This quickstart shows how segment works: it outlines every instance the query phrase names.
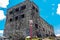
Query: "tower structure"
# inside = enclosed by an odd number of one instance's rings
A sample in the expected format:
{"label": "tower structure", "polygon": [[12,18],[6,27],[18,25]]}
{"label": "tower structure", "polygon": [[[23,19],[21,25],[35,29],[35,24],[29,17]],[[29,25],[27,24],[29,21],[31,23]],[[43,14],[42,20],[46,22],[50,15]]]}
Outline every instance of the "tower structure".
{"label": "tower structure", "polygon": [[[20,38],[24,38],[28,36],[30,36],[30,31],[32,32],[32,37],[37,37],[35,36],[40,37],[53,36],[54,35],[54,31],[52,25],[48,24],[45,20],[40,17],[38,13],[39,13],[39,10],[36,4],[35,3],[30,1],[31,0],[27,0],[23,2],[9,9],[8,8],[7,14],[6,23],[4,31],[4,36],[5,36],[12,39],[13,40],[19,40]],[[31,20],[33,21],[32,25],[31,23],[32,27],[31,29],[33,30],[30,30],[30,23],[28,22]]]}

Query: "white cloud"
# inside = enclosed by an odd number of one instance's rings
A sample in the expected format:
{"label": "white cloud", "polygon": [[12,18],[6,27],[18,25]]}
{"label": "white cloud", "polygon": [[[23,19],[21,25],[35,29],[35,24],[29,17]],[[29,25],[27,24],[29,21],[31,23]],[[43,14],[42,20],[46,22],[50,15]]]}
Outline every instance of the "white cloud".
{"label": "white cloud", "polygon": [[0,30],[0,33],[3,33],[3,30]]}
{"label": "white cloud", "polygon": [[9,5],[9,0],[0,0],[0,7],[5,8],[7,8],[8,3]]}
{"label": "white cloud", "polygon": [[[56,36],[60,36],[60,29],[57,29],[56,32]],[[57,27],[59,27],[58,25]]]}
{"label": "white cloud", "polygon": [[2,20],[6,18],[5,14],[4,16],[4,11],[2,10],[0,10],[0,20]]}
{"label": "white cloud", "polygon": [[56,36],[60,36],[60,34],[56,34]]}
{"label": "white cloud", "polygon": [[60,4],[58,4],[57,13],[59,16],[60,14]]}
{"label": "white cloud", "polygon": [[0,36],[3,36],[3,30],[0,30]]}

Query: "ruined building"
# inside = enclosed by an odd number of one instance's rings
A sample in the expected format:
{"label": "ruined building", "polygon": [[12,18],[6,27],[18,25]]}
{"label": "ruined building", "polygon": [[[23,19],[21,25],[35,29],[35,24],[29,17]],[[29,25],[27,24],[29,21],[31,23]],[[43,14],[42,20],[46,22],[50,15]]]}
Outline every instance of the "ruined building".
{"label": "ruined building", "polygon": [[[39,16],[39,10],[36,4],[33,2],[29,0],[27,0],[9,9],[8,10],[7,12],[6,23],[4,31],[4,36],[5,36],[12,39],[13,40],[19,40],[19,38],[24,38],[28,36],[30,36],[30,34],[31,34],[32,37],[37,37],[35,36],[39,37],[43,37],[41,38],[49,36],[53,36],[54,34],[53,26],[47,23],[44,19]],[[31,24],[32,27],[30,27],[30,25],[29,21],[33,22]],[[31,32],[31,33],[30,33],[30,32]]]}

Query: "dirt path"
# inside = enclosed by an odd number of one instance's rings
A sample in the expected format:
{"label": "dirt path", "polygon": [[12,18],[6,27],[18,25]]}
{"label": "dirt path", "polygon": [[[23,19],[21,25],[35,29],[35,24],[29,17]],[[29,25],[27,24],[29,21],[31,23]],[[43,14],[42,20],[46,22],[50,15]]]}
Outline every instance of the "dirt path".
{"label": "dirt path", "polygon": [[42,39],[45,40],[51,40],[47,38],[44,38],[46,39]]}

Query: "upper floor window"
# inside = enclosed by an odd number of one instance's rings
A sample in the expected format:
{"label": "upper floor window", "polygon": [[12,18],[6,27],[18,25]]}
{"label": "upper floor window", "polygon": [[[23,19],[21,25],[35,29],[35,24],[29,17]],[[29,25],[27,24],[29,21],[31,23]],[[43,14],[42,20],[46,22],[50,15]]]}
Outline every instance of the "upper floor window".
{"label": "upper floor window", "polygon": [[14,11],[10,11],[9,14],[12,14],[13,12]]}
{"label": "upper floor window", "polygon": [[38,32],[36,32],[37,37],[42,37],[40,33]]}
{"label": "upper floor window", "polygon": [[34,6],[31,8],[36,11],[37,13],[38,11],[38,9]]}
{"label": "upper floor window", "polygon": [[22,17],[20,18],[24,18],[24,14],[20,16]]}
{"label": "upper floor window", "polygon": [[35,24],[35,28],[38,28],[38,24]]}
{"label": "upper floor window", "polygon": [[38,12],[38,9],[36,7],[36,12]]}
{"label": "upper floor window", "polygon": [[10,22],[12,22],[12,18],[10,18]]}
{"label": "upper floor window", "polygon": [[21,10],[24,10],[26,7],[26,5],[22,5],[24,6],[21,6]]}
{"label": "upper floor window", "polygon": [[34,5],[32,8],[35,9]]}
{"label": "upper floor window", "polygon": [[45,31],[44,27],[43,30],[44,31]]}
{"label": "upper floor window", "polygon": [[20,28],[20,27],[17,23],[15,26],[16,31],[17,30],[21,29]]}
{"label": "upper floor window", "polygon": [[33,18],[35,13],[33,13],[35,12],[31,13],[32,18]]}
{"label": "upper floor window", "polygon": [[18,16],[17,17],[16,15],[15,20],[18,20]]}
{"label": "upper floor window", "polygon": [[42,27],[40,26],[39,26],[40,28]]}
{"label": "upper floor window", "polygon": [[16,8],[15,11],[18,12],[19,10],[19,8]]}

